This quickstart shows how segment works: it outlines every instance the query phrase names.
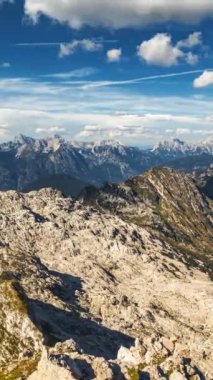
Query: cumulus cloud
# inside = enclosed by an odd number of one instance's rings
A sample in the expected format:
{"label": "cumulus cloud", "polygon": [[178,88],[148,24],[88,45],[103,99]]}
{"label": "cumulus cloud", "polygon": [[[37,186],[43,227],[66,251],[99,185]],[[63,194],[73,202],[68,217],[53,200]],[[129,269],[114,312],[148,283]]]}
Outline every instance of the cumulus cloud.
{"label": "cumulus cloud", "polygon": [[195,65],[197,62],[198,64],[199,58],[197,54],[194,54],[191,52],[187,53],[186,52],[185,58],[186,62],[190,65]]}
{"label": "cumulus cloud", "polygon": [[196,32],[192,33],[185,39],[178,42],[177,46],[183,48],[183,47],[187,48],[191,48],[202,44],[202,33],[200,32]]}
{"label": "cumulus cloud", "polygon": [[207,87],[211,85],[213,85],[213,71],[204,71],[199,77],[195,79],[193,84],[195,88],[200,88]]}
{"label": "cumulus cloud", "polygon": [[119,62],[121,58],[122,54],[122,50],[121,48],[119,49],[112,49],[107,51],[107,60],[110,62]]}
{"label": "cumulus cloud", "polygon": [[148,63],[161,66],[165,66],[169,67],[178,64],[179,59],[183,57],[183,52],[176,46],[172,46],[172,38],[169,34],[159,33],[149,40],[142,42],[138,49],[138,56],[144,60]]}
{"label": "cumulus cloud", "polygon": [[74,40],[70,43],[64,43],[60,44],[60,48],[59,55],[61,58],[74,54],[76,51],[76,50],[80,49],[84,51],[90,52],[94,52],[102,49],[102,43],[98,42],[94,40],[88,39],[84,39],[80,40]]}
{"label": "cumulus cloud", "polygon": [[151,0],[147,1],[135,0],[122,0],[122,7],[120,0],[109,0],[105,1],[89,0],[59,0],[25,0],[25,13],[35,21],[37,20],[40,14],[44,14],[62,23],[67,23],[73,28],[79,28],[86,24],[92,26],[101,26],[117,28],[136,26],[158,22],[175,21],[186,22],[197,22],[206,16],[213,16],[213,4],[212,0],[181,0],[177,1],[165,0]]}
{"label": "cumulus cloud", "polygon": [[142,42],[137,48],[137,53],[141,60],[145,60],[147,63],[161,66],[170,67],[178,64],[182,59],[186,62],[191,65],[198,63],[198,55],[192,53],[191,51],[185,52],[184,48],[192,48],[197,45],[201,44],[201,40],[202,36],[201,33],[193,33],[189,35],[187,39],[179,41],[177,44],[173,44],[171,35],[164,33],[159,33],[150,39]]}

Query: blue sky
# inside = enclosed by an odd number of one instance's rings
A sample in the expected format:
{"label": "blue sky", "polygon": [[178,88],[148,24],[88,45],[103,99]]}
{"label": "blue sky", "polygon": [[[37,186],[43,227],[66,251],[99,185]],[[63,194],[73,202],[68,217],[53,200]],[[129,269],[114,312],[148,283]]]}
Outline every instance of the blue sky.
{"label": "blue sky", "polygon": [[51,136],[56,133],[70,139],[85,140],[116,139],[129,144],[136,145],[151,144],[163,139],[179,138],[190,141],[206,140],[213,137],[213,0],[180,0],[175,4],[170,0],[161,0],[145,2],[141,0],[104,0],[69,0],[0,0],[0,42],[1,46],[0,67],[0,140],[8,140],[19,133],[39,137]]}

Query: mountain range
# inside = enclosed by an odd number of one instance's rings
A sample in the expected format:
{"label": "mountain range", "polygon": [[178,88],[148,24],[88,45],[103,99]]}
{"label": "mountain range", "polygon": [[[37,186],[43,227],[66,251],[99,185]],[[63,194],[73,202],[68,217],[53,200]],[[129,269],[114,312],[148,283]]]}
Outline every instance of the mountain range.
{"label": "mountain range", "polygon": [[190,145],[177,139],[169,142],[166,141],[158,144],[151,149],[141,149],[134,147],[125,146],[115,141],[104,141],[93,143],[82,143],[65,140],[57,135],[52,138],[42,139],[35,139],[21,135],[19,135],[12,141],[0,144],[0,190],[11,190],[26,191],[39,189],[45,187],[54,187],[68,195],[75,196],[79,194],[86,185],[93,185],[99,187],[106,182],[119,183],[124,181],[131,177],[142,173],[153,166],[166,166],[188,172],[195,170],[200,171],[206,170],[208,166],[213,163],[213,140],[194,145]]}
{"label": "mountain range", "polygon": [[[212,202],[196,185],[193,176],[168,168],[152,168],[142,175],[135,176],[120,184],[107,184],[101,188],[87,187],[77,199],[63,196],[59,191],[48,189],[23,193],[12,191],[0,191],[0,251],[0,379],[7,380],[75,380],[160,380],[209,380],[213,379],[212,334],[213,326],[212,322],[213,296],[212,282],[213,272],[212,262],[213,246],[213,213]],[[30,147],[18,144],[17,151],[20,157]],[[201,178],[200,187],[206,180],[207,174]],[[106,152],[106,145],[97,148]],[[120,150],[120,146],[112,149]],[[44,145],[42,151],[48,148]]]}

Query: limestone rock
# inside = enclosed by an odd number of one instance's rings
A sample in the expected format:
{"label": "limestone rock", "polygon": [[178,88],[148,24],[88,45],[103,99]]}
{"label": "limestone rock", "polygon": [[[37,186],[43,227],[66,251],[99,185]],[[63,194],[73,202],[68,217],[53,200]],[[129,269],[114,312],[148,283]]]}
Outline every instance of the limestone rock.
{"label": "limestone rock", "polygon": [[36,371],[30,376],[29,376],[28,380],[39,380],[43,379],[48,380],[58,379],[65,380],[78,380],[82,379],[82,375],[80,371],[76,365],[71,359],[66,357],[62,355],[57,357],[52,355],[53,356],[48,356],[47,352],[44,348],[42,355],[42,357],[39,363]]}
{"label": "limestone rock", "polygon": [[92,365],[95,375],[95,379],[100,380],[112,380],[114,379],[114,375],[112,370],[110,367],[109,363],[103,358],[97,358],[93,361]]}
{"label": "limestone rock", "polygon": [[186,380],[186,377],[181,374],[180,372],[176,371],[172,373],[169,378],[171,380]]}
{"label": "limestone rock", "polygon": [[[60,377],[61,370],[67,378],[79,376],[86,380],[100,376],[120,378],[130,376],[129,371],[138,376],[159,371],[161,376],[168,376],[177,371],[183,376],[197,376],[201,373],[209,380],[213,377],[212,358],[212,322],[213,293],[210,268],[212,228],[210,220],[212,209],[211,203],[200,193],[193,182],[187,176],[167,169],[153,169],[144,175],[133,179],[122,185],[111,185],[89,198],[76,200],[64,197],[60,192],[49,189],[23,194],[12,191],[0,193],[0,355],[0,377],[17,379],[22,377],[43,376],[44,368],[49,368],[47,375]],[[47,355],[40,360],[43,347],[46,347]],[[142,260],[145,254],[150,260]]]}

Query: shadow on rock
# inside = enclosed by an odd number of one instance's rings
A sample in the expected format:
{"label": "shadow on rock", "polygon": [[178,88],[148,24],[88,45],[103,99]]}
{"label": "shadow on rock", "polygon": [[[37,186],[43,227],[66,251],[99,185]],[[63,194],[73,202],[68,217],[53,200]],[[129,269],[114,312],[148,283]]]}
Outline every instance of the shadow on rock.
{"label": "shadow on rock", "polygon": [[[53,271],[48,270],[44,264],[42,264],[38,258],[37,264],[39,264],[41,272],[43,272],[45,278],[50,276],[56,280],[45,288],[53,294],[53,303],[48,303],[38,299],[30,299],[25,297],[25,301],[28,307],[29,316],[35,325],[41,332],[43,336],[45,345],[53,346],[58,342],[62,342],[72,338],[86,354],[98,357],[103,357],[107,360],[117,358],[117,353],[121,345],[128,348],[134,344],[133,338],[118,331],[112,330],[104,326],[93,320],[81,316],[81,313],[88,313],[88,310],[83,309],[78,303],[76,295],[76,291],[83,292],[82,287],[82,280],[78,277],[73,276]],[[61,300],[64,306],[60,307],[56,306],[56,302],[57,298]],[[18,293],[22,293],[21,288]]]}
{"label": "shadow on rock", "polygon": [[82,348],[85,354],[92,355],[99,357],[103,357],[106,359],[113,359],[117,357],[117,353],[121,345],[129,348],[134,343],[134,339],[122,333],[110,329],[101,325],[94,321],[84,318],[72,311],[68,311],[60,309],[52,305],[36,300],[29,300],[29,304],[30,316],[33,322],[42,333],[43,335],[45,344],[51,346],[60,341],[62,342],[71,338]]}

